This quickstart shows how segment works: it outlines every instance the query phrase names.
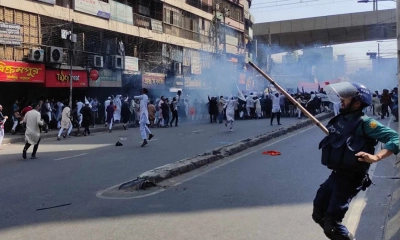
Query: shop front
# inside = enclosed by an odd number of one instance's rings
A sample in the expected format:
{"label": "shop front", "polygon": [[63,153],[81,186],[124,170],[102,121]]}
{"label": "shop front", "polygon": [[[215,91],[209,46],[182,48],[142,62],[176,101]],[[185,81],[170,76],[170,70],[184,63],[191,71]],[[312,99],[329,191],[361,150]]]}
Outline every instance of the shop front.
{"label": "shop front", "polygon": [[76,100],[78,99],[83,101],[87,93],[88,81],[88,73],[84,70],[73,70],[71,77],[70,70],[62,69],[46,69],[46,83],[45,85],[47,89],[47,98],[55,98],[58,100],[62,100],[69,99],[69,94],[70,82],[72,79],[73,95],[73,99]]}
{"label": "shop front", "polygon": [[[91,79],[89,80],[88,96],[93,97],[97,97],[101,101],[105,100],[109,96],[113,95],[114,96],[123,94],[122,83],[122,70],[100,69],[97,70],[93,69],[90,72]],[[97,77],[93,78],[94,73],[97,73]]]}
{"label": "shop front", "polygon": [[3,113],[6,115],[11,116],[12,112],[12,105],[16,100],[20,100],[24,98],[28,100],[36,100],[40,97],[45,95],[46,91],[44,84],[45,82],[45,64],[35,64],[23,62],[13,61],[0,61],[0,104],[4,107]]}

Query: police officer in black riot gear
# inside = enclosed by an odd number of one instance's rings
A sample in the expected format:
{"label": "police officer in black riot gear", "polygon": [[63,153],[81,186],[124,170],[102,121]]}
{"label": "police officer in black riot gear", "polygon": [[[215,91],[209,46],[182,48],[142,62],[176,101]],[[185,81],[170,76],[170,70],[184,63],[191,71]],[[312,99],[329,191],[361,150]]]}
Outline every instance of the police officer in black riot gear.
{"label": "police officer in black riot gear", "polygon": [[[370,106],[372,99],[370,91],[363,84],[345,82],[328,85],[327,94],[332,102],[341,102],[340,113],[330,120],[327,126],[329,133],[320,143],[319,147],[322,151],[321,163],[333,171],[328,179],[322,184],[318,190],[313,203],[314,206],[312,216],[313,220],[321,226],[325,234],[329,239],[336,240],[354,240],[354,237],[342,223],[342,221],[353,197],[355,197],[360,190],[365,190],[372,183],[367,173],[371,164],[377,162],[391,155],[399,153],[399,137],[397,132],[364,115],[362,111],[364,107]],[[378,141],[385,143],[385,147],[375,154],[375,146]]]}

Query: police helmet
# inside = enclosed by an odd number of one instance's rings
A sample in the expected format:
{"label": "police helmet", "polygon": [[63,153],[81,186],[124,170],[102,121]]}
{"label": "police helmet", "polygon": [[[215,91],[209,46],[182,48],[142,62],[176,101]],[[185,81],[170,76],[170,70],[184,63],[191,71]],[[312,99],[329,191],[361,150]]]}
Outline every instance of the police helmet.
{"label": "police helmet", "polygon": [[331,102],[336,103],[340,102],[341,99],[353,99],[353,98],[360,101],[364,106],[370,106],[372,102],[372,97],[371,92],[365,85],[358,83],[344,82],[340,82],[342,83],[337,83],[331,84],[326,87],[326,92]]}

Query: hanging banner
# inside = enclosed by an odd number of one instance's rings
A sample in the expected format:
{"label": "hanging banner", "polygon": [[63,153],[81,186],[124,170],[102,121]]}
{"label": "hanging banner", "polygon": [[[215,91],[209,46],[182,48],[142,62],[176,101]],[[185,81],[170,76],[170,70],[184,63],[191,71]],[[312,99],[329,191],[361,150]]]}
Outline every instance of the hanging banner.
{"label": "hanging banner", "polygon": [[193,51],[192,49],[191,54],[191,73],[197,75],[201,74],[201,68],[202,66],[200,54],[198,51]]}
{"label": "hanging banner", "polygon": [[[47,70],[46,71],[46,87],[54,87],[58,88],[62,87],[69,88],[70,86],[70,81],[71,77],[70,74],[70,70],[63,70],[49,69]],[[87,87],[88,85],[87,71],[81,71],[75,70],[72,73],[73,88],[82,87]]]}
{"label": "hanging banner", "polygon": [[125,67],[123,73],[124,74],[132,74],[139,71],[138,58],[134,57],[125,56]]}
{"label": "hanging banner", "polygon": [[110,4],[103,1],[97,0],[75,0],[74,3],[74,8],[75,10],[97,16],[102,18],[109,19],[110,19],[111,15],[111,9]]}
{"label": "hanging banner", "polygon": [[133,14],[132,7],[129,6],[115,1],[110,0],[109,3],[110,3],[111,15],[111,19],[117,21],[133,25]]}
{"label": "hanging banner", "polygon": [[24,62],[4,61],[0,61],[0,82],[17,82],[40,83],[45,83],[45,64],[33,64]]}
{"label": "hanging banner", "polygon": [[151,19],[151,28],[153,32],[163,33],[163,27],[162,22],[154,19]]}

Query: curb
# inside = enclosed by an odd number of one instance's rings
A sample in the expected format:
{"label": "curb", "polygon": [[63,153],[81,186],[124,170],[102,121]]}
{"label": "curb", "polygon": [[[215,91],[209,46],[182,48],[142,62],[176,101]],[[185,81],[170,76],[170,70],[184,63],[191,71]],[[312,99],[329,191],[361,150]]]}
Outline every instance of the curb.
{"label": "curb", "polygon": [[[397,180],[394,180],[392,196],[391,194],[390,199],[390,204],[387,216],[387,219],[384,231],[384,236],[383,240],[396,240],[400,239],[400,179],[395,179]],[[400,160],[399,162],[397,157],[396,159],[397,163],[396,164],[397,172],[397,176],[395,177],[400,177]]]}
{"label": "curb", "polygon": [[[209,152],[180,160],[174,163],[167,164],[140,174],[136,179],[124,183],[120,185],[119,190],[128,190],[133,188],[137,184],[138,180],[142,180],[156,184],[157,183],[176,176],[183,174],[201,167],[221,159],[228,157],[237,153],[266,142],[274,138],[276,138],[312,124],[312,120],[306,119],[291,125],[286,128],[282,128],[272,132],[262,134],[252,138],[244,139],[234,143],[217,148]],[[316,116],[317,120],[322,120],[333,117],[333,113],[324,113]]]}
{"label": "curb", "polygon": [[[25,142],[25,136],[23,135],[18,135],[20,136],[9,138],[4,138],[2,144],[8,144],[21,142]],[[56,138],[58,135],[58,130],[47,134],[45,134],[41,135],[41,138],[44,139]],[[107,132],[108,130],[108,128],[104,127],[101,127],[97,128],[90,128],[90,133]],[[113,126],[113,130],[123,130],[123,128],[122,124],[118,124]],[[133,128],[134,124],[132,123],[128,124],[127,125],[128,128]],[[72,133],[73,135],[75,127],[71,133]],[[81,133],[83,130],[83,128],[81,128]]]}

